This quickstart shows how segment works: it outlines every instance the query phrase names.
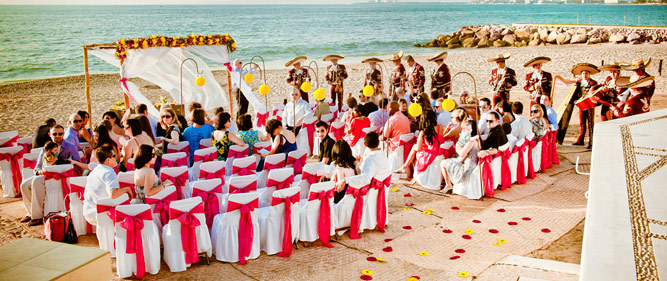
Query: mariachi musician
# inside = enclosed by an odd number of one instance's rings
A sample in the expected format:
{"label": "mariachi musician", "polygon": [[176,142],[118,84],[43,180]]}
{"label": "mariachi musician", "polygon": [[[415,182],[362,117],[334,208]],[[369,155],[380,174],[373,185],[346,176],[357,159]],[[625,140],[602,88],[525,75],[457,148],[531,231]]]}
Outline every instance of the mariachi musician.
{"label": "mariachi musician", "polygon": [[615,107],[613,109],[615,117],[621,118],[651,111],[650,110],[650,103],[649,90],[651,89],[651,85],[655,85],[653,76],[647,76],[636,81],[627,83],[619,82],[619,86],[628,89],[629,95],[626,101],[622,101]]}
{"label": "mariachi musician", "polygon": [[403,51],[402,50],[397,53],[391,55],[393,56],[389,60],[395,65],[391,73],[390,81],[392,100],[397,100],[398,94],[397,96],[396,91],[400,88],[405,90],[405,81],[406,77],[404,65],[400,62],[403,55]]}
{"label": "mariachi musician", "polygon": [[551,59],[547,57],[536,57],[524,64],[524,67],[532,67],[533,71],[527,74],[525,78],[526,82],[524,86],[524,90],[530,94],[531,99],[530,103],[530,107],[535,104],[538,104],[540,100],[540,96],[545,94],[550,96],[550,99],[553,100],[551,93],[553,85],[553,79],[551,73],[542,71],[542,67],[544,63],[551,61]]}
{"label": "mariachi musician", "polygon": [[292,67],[288,73],[287,83],[291,85],[301,93],[302,99],[308,102],[309,100],[308,92],[304,92],[301,88],[302,83],[306,82],[306,81],[310,82],[310,76],[307,68],[301,66],[301,62],[302,63],[307,60],[307,56],[300,56],[292,59],[285,64],[286,67]]}
{"label": "mariachi musician", "polygon": [[428,59],[428,61],[431,61],[437,64],[437,68],[431,75],[431,96],[433,97],[446,98],[448,94],[451,90],[451,77],[450,72],[448,66],[444,62],[448,54],[446,51]]}
{"label": "mariachi musician", "polygon": [[[646,63],[643,59],[634,59],[631,64],[627,65],[622,65],[622,69],[625,70],[632,71],[633,73],[630,78],[630,82],[638,81],[643,78],[650,77],[652,76],[646,73],[645,69],[651,62],[650,57]],[[649,104],[653,95],[655,91],[655,82],[653,81],[646,85],[644,91],[648,98]]]}
{"label": "mariachi musician", "polygon": [[496,62],[497,68],[492,69],[491,75],[491,79],[489,80],[489,84],[493,89],[494,93],[492,102],[493,102],[494,107],[496,103],[501,101],[510,102],[510,92],[511,88],[517,85],[516,75],[514,70],[506,66],[506,60],[510,58],[511,54],[507,53],[497,56],[499,57],[488,59],[487,62]]}
{"label": "mariachi musician", "polygon": [[[578,63],[571,70],[572,74],[576,76],[579,75],[581,79],[575,80],[571,80],[565,79],[558,75],[554,77],[566,84],[576,84],[568,100],[567,96],[568,103],[566,108],[559,123],[559,130],[556,137],[561,145],[565,136],[567,129],[575,103],[581,98],[588,94],[598,84],[595,80],[591,79],[590,75],[598,73],[599,71],[595,65],[587,63]],[[589,141],[588,148],[592,148],[593,136],[593,131],[595,108],[593,107],[584,110],[580,107],[579,114],[580,131],[577,139],[572,145],[584,145],[584,140],[587,130],[589,135]]]}
{"label": "mariachi musician", "polygon": [[413,94],[417,94],[424,93],[425,75],[424,68],[419,64],[415,62],[414,58],[410,55],[406,56],[406,61],[408,65],[407,76],[407,82],[408,92]]}
{"label": "mariachi musician", "polygon": [[362,63],[367,63],[370,65],[366,70],[365,74],[364,87],[368,85],[373,86],[375,94],[382,93],[382,72],[378,69],[377,64],[382,62],[382,60],[377,58],[369,58],[362,61]]}
{"label": "mariachi musician", "polygon": [[325,79],[330,85],[330,95],[334,104],[335,104],[338,99],[338,107],[339,111],[342,107],[344,87],[343,89],[343,82],[348,76],[345,66],[341,64],[338,64],[338,61],[344,59],[344,57],[340,55],[328,55],[323,58],[323,61],[329,61],[333,64],[327,66],[327,69]]}
{"label": "mariachi musician", "polygon": [[607,71],[611,74],[606,77],[605,81],[601,83],[600,88],[599,94],[594,98],[601,100],[597,104],[601,105],[601,120],[604,121],[610,120],[614,118],[613,110],[608,104],[614,105],[618,103],[618,95],[626,90],[618,86],[619,82],[625,79],[626,80],[629,78],[625,77],[620,77],[621,67],[616,64],[612,65],[603,65],[597,68],[601,71]]}

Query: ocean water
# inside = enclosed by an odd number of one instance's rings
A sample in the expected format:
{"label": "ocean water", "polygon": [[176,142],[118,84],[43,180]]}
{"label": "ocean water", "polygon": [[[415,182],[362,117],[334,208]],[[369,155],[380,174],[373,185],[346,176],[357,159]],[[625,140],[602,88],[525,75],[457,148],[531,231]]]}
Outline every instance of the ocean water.
{"label": "ocean water", "polygon": [[[151,35],[180,36],[188,34],[229,33],[237,42],[237,50],[231,57],[246,60],[255,55],[261,55],[268,63],[267,68],[281,68],[285,61],[297,55],[305,55],[320,62],[324,55],[335,53],[345,55],[348,64],[370,56],[384,57],[402,48],[408,54],[435,54],[438,50],[412,47],[417,43],[426,43],[438,35],[452,33],[462,26],[483,24],[548,23],[576,24],[579,13],[579,24],[591,24],[623,25],[624,13],[627,17],[627,24],[637,24],[637,18],[641,13],[641,25],[656,26],[667,26],[667,5],[477,5],[455,4],[353,4],[349,5],[255,5],[131,6],[0,6],[0,82],[83,74],[83,54],[81,46],[87,44],[116,42],[119,38],[144,37]],[[116,72],[115,68],[96,58],[91,56],[89,66],[92,73]]]}

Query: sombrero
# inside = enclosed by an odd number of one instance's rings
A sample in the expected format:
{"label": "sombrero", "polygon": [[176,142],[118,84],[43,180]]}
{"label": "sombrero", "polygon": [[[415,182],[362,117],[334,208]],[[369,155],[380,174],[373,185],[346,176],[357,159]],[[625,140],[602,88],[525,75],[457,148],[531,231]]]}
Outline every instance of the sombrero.
{"label": "sombrero", "polygon": [[345,59],[343,58],[345,57],[341,55],[331,54],[333,55],[328,55],[323,58],[323,61],[329,61],[334,59],[339,60]]}
{"label": "sombrero", "polygon": [[488,59],[487,61],[490,62],[504,61],[510,58],[511,54],[509,53],[504,53],[499,55],[495,58]]}
{"label": "sombrero", "polygon": [[589,63],[578,63],[572,67],[571,72],[575,75],[580,75],[582,71],[586,70],[587,71],[591,74],[595,74],[599,73],[599,69],[594,65]]}
{"label": "sombrero", "polygon": [[382,60],[377,58],[371,57],[373,58],[369,58],[362,60],[362,63],[371,63],[369,62],[381,63],[382,61]]}
{"label": "sombrero", "polygon": [[446,58],[448,54],[446,51],[443,52],[435,56],[428,59],[428,61],[432,61],[441,60],[447,59]]}
{"label": "sombrero", "polygon": [[655,77],[651,76],[649,76],[638,80],[634,82],[628,82],[631,80],[618,81],[616,83],[617,86],[623,88],[638,88],[650,86],[653,81],[654,81]]}
{"label": "sombrero", "polygon": [[530,60],[524,64],[524,67],[530,67],[535,64],[542,64],[551,61],[551,59],[547,57],[545,57],[539,56],[541,57],[537,57]]}
{"label": "sombrero", "polygon": [[602,65],[599,67],[598,68],[599,71],[619,71],[621,70],[621,66],[617,64],[612,64],[610,65]]}
{"label": "sombrero", "polygon": [[403,50],[400,50],[398,53],[392,54],[392,57],[387,60],[393,61],[400,60],[403,56]]}
{"label": "sombrero", "polygon": [[285,66],[286,67],[292,66],[293,64],[298,63],[304,62],[308,58],[305,56],[299,56],[297,57],[296,57],[286,63]]}
{"label": "sombrero", "polygon": [[625,70],[629,70],[631,71],[641,69],[645,69],[651,63],[651,59],[650,57],[646,63],[641,59],[634,59],[632,62],[632,63],[626,65],[622,65],[622,69]]}

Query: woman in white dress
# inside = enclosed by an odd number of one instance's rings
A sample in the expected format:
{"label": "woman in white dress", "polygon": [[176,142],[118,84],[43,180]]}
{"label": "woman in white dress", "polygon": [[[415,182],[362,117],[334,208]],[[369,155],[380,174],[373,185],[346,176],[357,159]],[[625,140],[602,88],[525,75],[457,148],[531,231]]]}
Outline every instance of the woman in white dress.
{"label": "woman in white dress", "polygon": [[478,161],[477,153],[480,147],[479,140],[477,133],[477,125],[475,120],[468,120],[463,122],[462,130],[459,138],[456,144],[456,151],[459,157],[446,159],[441,162],[441,171],[445,180],[446,184],[445,188],[440,191],[445,193],[452,189],[454,184],[458,184],[467,181],[472,172],[477,165]]}

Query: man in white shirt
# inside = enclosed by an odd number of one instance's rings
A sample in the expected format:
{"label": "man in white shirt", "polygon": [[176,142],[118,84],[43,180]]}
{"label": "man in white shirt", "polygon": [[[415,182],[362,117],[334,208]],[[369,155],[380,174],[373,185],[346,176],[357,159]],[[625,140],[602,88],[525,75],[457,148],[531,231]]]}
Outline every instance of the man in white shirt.
{"label": "man in white shirt", "polygon": [[[499,115],[496,111],[492,110],[491,102],[488,98],[484,97],[479,100],[479,106],[482,113],[479,120],[478,127],[479,134],[482,140],[486,140],[488,136],[490,130],[488,126],[486,121],[490,113],[494,112]],[[502,118],[499,121],[501,125],[503,123]]]}
{"label": "man in white shirt", "polygon": [[387,106],[389,102],[388,98],[383,98],[380,102],[380,108],[377,110],[369,114],[368,118],[370,119],[371,125],[375,127],[379,130],[384,127],[389,118],[387,110]]}
{"label": "man in white shirt", "polygon": [[511,124],[511,133],[519,140],[524,139],[528,134],[532,133],[532,126],[530,122],[526,117],[522,116],[523,106],[521,102],[513,102],[512,105],[512,112],[514,113],[515,119]]}
{"label": "man in white shirt", "polygon": [[[241,91],[238,84],[232,79],[232,92],[234,93],[236,101],[236,105],[238,106],[237,116],[239,116],[247,113],[249,103],[247,99]],[[231,75],[233,75],[240,78],[239,82],[243,80],[246,74],[254,74],[255,70],[259,68],[259,65],[253,64],[249,71],[245,70],[241,70],[243,65],[241,59],[235,59],[233,69]]]}
{"label": "man in white shirt", "polygon": [[301,93],[294,89],[291,95],[292,100],[286,104],[283,113],[283,124],[288,130],[293,131],[296,125],[295,135],[297,135],[300,130],[304,117],[312,116],[313,113],[308,102],[307,102],[301,98]]}
{"label": "man in white shirt", "polygon": [[435,103],[434,109],[438,115],[437,120],[437,124],[442,126],[444,130],[451,122],[451,112],[443,110],[442,105],[444,101],[444,99],[442,98],[438,98]]}
{"label": "man in white shirt", "polygon": [[373,178],[376,178],[382,180],[391,174],[389,163],[384,151],[380,150],[379,145],[379,138],[378,134],[374,132],[369,132],[364,138],[364,142],[369,152],[366,153],[366,157],[361,164],[360,172],[362,172],[358,175],[347,177],[337,183],[336,190],[338,193],[345,189],[346,184],[350,184],[358,186],[362,186],[370,183]]}
{"label": "man in white shirt", "polygon": [[117,166],[116,156],[111,147],[101,147],[95,151],[99,164],[88,176],[84,192],[83,213],[86,220],[91,224],[96,225],[97,204],[98,200],[109,197],[113,199],[117,198],[126,192],[132,199],[131,187],[120,188],[118,177],[113,168]]}

